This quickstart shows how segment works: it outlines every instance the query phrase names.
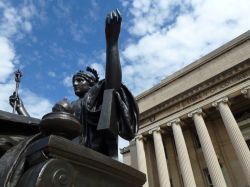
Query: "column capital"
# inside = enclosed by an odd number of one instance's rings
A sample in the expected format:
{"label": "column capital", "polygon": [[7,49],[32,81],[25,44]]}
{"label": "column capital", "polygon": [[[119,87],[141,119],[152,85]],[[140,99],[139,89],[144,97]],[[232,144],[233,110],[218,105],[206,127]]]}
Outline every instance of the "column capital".
{"label": "column capital", "polygon": [[246,97],[250,97],[248,95],[250,92],[250,86],[248,86],[244,88],[241,90],[241,93]]}
{"label": "column capital", "polygon": [[229,104],[229,102],[228,97],[224,97],[218,100],[213,102],[212,105],[214,107],[219,107],[217,106],[221,103],[225,103]]}
{"label": "column capital", "polygon": [[204,114],[201,108],[199,108],[193,111],[188,114],[188,117],[192,118],[195,114],[201,115],[205,115]]}
{"label": "column capital", "polygon": [[180,118],[177,118],[167,123],[167,126],[172,126],[174,124],[181,125],[181,121]]}
{"label": "column capital", "polygon": [[144,139],[143,135],[139,134],[137,135],[136,135],[134,139],[135,141],[138,140],[143,140]]}
{"label": "column capital", "polygon": [[156,127],[152,129],[151,129],[147,132],[150,134],[154,134],[152,133],[157,132],[162,133],[162,130],[160,126]]}

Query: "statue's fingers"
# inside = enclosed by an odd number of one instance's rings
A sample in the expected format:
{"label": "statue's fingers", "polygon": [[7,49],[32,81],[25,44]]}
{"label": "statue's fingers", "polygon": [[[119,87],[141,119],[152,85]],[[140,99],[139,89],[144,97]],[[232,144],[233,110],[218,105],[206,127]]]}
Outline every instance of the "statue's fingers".
{"label": "statue's fingers", "polygon": [[111,23],[113,19],[113,12],[110,12],[109,16],[110,18]]}
{"label": "statue's fingers", "polygon": [[13,93],[14,94],[9,97],[9,98],[14,101],[17,100],[17,95]]}
{"label": "statue's fingers", "polygon": [[113,11],[114,17],[114,21],[117,22],[119,21],[119,17],[116,11]]}
{"label": "statue's fingers", "polygon": [[109,24],[110,24],[110,15],[109,13],[106,17],[106,25]]}
{"label": "statue's fingers", "polygon": [[12,95],[14,97],[16,97],[16,91],[14,91]]}
{"label": "statue's fingers", "polygon": [[10,96],[9,99],[9,103],[13,103],[14,101],[13,97]]}
{"label": "statue's fingers", "polygon": [[116,13],[118,17],[118,22],[121,22],[122,20],[122,16],[119,10],[117,9],[116,8]]}
{"label": "statue's fingers", "polygon": [[118,18],[115,11],[113,11],[111,12],[112,18],[112,23],[118,22],[117,21]]}

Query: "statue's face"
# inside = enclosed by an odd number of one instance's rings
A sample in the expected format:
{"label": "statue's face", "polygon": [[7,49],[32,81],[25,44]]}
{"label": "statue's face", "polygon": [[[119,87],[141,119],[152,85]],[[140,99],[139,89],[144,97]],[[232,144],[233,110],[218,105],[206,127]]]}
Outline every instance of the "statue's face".
{"label": "statue's face", "polygon": [[75,94],[75,95],[80,96],[78,97],[84,96],[85,93],[89,90],[90,86],[88,81],[82,77],[80,77],[76,76],[73,81],[73,86]]}

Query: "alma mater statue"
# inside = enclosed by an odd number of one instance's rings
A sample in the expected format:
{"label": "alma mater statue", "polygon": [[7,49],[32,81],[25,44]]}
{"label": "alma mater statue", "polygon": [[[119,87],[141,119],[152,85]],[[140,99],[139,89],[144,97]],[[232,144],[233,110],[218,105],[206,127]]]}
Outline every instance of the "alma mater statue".
{"label": "alma mater statue", "polygon": [[[125,139],[130,140],[134,137],[138,127],[138,107],[132,95],[126,87],[121,83],[122,79],[121,65],[120,64],[118,46],[118,41],[121,25],[122,18],[118,10],[115,10],[107,15],[105,24],[106,44],[106,72],[105,79],[100,81],[97,72],[93,69],[87,67],[87,72],[81,71],[78,72],[73,76],[72,81],[75,93],[80,98],[70,104],[66,102],[59,102],[53,107],[53,111],[60,111],[69,112],[71,111],[77,117],[81,124],[81,132],[79,137],[74,140],[85,146],[109,156],[116,156],[117,152],[117,136],[118,134]],[[15,103],[15,108],[18,114],[26,116],[29,116],[19,96],[14,93],[10,98],[10,103],[13,108]]]}
{"label": "alma mater statue", "polygon": [[[105,30],[106,36],[106,72],[105,79],[99,81],[98,74],[94,69],[88,68],[86,72],[80,71],[73,76],[72,81],[75,93],[79,98],[71,104],[64,100],[56,104],[52,109],[53,112],[45,115],[40,123],[40,130],[41,132],[26,139],[10,149],[0,158],[0,186],[9,187],[15,187],[22,180],[22,176],[33,170],[27,170],[33,168],[32,159],[27,154],[34,149],[33,145],[37,143],[42,143],[46,135],[51,135],[42,130],[41,125],[47,118],[45,116],[52,114],[58,114],[59,117],[54,122],[57,132],[66,126],[72,127],[64,117],[60,118],[60,114],[72,116],[73,121],[79,126],[76,137],[72,137],[74,142],[81,144],[89,148],[111,157],[115,157],[117,153],[117,138],[118,134],[125,139],[130,140],[135,136],[138,128],[138,107],[132,95],[126,87],[121,83],[122,77],[118,48],[118,41],[122,19],[118,10],[110,12],[106,18],[106,26]],[[9,99],[10,104],[20,115],[29,116],[29,115],[23,104],[21,99],[15,91]],[[38,153],[42,158],[47,158],[43,151]],[[34,160],[40,158],[35,153]],[[101,162],[106,160],[98,157]],[[64,133],[69,133],[69,131],[64,131]],[[30,181],[28,176],[27,180]],[[50,130],[52,126],[49,126]]]}

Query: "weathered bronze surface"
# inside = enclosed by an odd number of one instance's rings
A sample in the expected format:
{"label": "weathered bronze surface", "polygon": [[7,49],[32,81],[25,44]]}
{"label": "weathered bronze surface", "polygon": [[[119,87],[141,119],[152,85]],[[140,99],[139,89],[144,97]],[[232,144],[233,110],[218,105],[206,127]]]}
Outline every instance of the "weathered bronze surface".
{"label": "weathered bronze surface", "polygon": [[[138,116],[139,114],[137,105],[130,91],[121,83],[122,79],[122,74],[119,56],[118,43],[122,19],[120,11],[116,10],[111,12],[107,15],[105,23],[106,49],[106,72],[104,80],[99,80],[98,73],[94,69],[87,67],[86,71],[80,71],[75,74],[72,79],[72,82],[75,93],[79,98],[70,104],[64,100],[57,103],[53,108],[53,112],[64,112],[73,113],[80,122],[80,135],[78,138],[78,143],[104,154],[112,157],[117,156],[117,139],[118,135],[127,140],[131,140],[135,135],[138,129]],[[59,134],[63,132],[67,132],[67,127],[64,122],[59,122],[60,118],[65,119],[65,115],[49,114],[43,118],[48,118],[48,120],[44,119],[42,121],[41,127],[42,132],[48,135],[48,133],[55,134]],[[29,116],[19,95],[15,91],[11,97],[10,95],[10,104],[16,109],[18,114],[26,116]],[[53,116],[53,125],[44,125],[47,120],[51,122],[51,118],[48,116]],[[72,130],[68,133],[68,137],[71,137]],[[68,116],[68,120],[73,118]],[[62,129],[56,127],[61,126]]]}
{"label": "weathered bronze surface", "polygon": [[[118,41],[122,18],[118,10],[115,10],[108,14],[106,18],[105,35],[106,33],[106,74],[104,80],[99,80],[96,70],[88,67],[86,72],[80,71],[73,76],[72,81],[75,93],[79,98],[75,101],[71,103],[64,99],[56,104],[53,108],[51,113],[45,115],[41,121],[30,117],[24,106],[22,101],[18,94],[18,89],[21,76],[17,82],[16,90],[9,99],[10,104],[21,116],[0,111],[0,130],[1,128],[0,150],[2,149],[0,157],[0,186],[6,187],[23,186],[27,187],[36,186],[42,187],[45,186],[106,186],[110,187],[115,186],[126,187],[124,186],[138,187],[143,185],[145,181],[145,175],[127,166],[109,158],[117,155],[117,137],[118,135],[130,141],[135,135],[138,129],[138,107],[130,91],[121,83],[122,79],[121,67],[119,58]],[[54,136],[56,135],[70,139],[75,138],[71,141]],[[10,144],[9,137],[14,137],[14,143]]]}
{"label": "weathered bronze surface", "polygon": [[75,144],[65,139],[55,136],[49,136],[35,142],[29,146],[26,153],[27,158],[27,164],[29,168],[22,176],[17,186],[34,187],[54,186],[59,187],[63,186],[88,187],[141,187],[145,181],[145,175],[138,171],[130,167],[85,147]]}
{"label": "weathered bronze surface", "polygon": [[0,158],[8,150],[19,143],[27,137],[39,133],[39,129],[38,125],[41,121],[35,118],[27,117],[26,117],[18,115],[3,111],[0,110]]}
{"label": "weathered bronze surface", "polygon": [[69,113],[65,112],[52,112],[50,113],[49,113],[44,116],[43,117],[39,125],[40,129],[41,132],[45,135],[49,135],[53,134],[62,136],[67,138],[72,139],[80,135],[80,123],[76,118],[75,116]]}

